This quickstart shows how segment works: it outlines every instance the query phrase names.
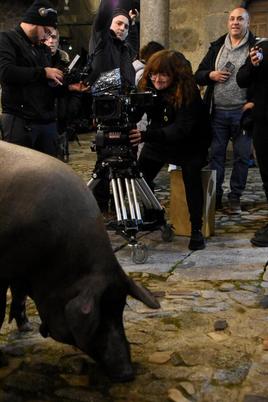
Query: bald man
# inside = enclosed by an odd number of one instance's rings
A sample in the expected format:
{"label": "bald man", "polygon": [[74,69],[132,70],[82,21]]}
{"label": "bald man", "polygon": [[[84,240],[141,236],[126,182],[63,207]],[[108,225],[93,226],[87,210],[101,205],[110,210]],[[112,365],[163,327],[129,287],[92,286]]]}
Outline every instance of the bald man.
{"label": "bald man", "polygon": [[228,195],[229,203],[229,213],[234,214],[241,214],[240,198],[246,185],[248,170],[248,163],[251,151],[251,137],[248,133],[241,129],[240,123],[242,115],[245,109],[252,106],[249,101],[247,90],[238,87],[236,80],[236,74],[239,69],[244,63],[248,55],[250,47],[254,44],[255,40],[253,35],[249,30],[249,15],[246,9],[240,7],[232,10],[229,14],[227,23],[228,33],[222,36],[212,43],[206,55],[200,64],[195,74],[196,81],[199,85],[207,87],[204,99],[211,109],[213,140],[212,138],[210,161],[210,168],[217,170],[216,199],[216,209],[222,209],[223,184],[225,172],[225,163],[227,146],[229,141],[232,140],[233,152],[233,166],[230,181],[230,191]]}

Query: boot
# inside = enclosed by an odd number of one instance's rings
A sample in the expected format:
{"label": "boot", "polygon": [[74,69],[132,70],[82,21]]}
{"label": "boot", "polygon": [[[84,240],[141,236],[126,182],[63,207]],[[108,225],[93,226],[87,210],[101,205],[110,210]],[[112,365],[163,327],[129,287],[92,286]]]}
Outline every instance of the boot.
{"label": "boot", "polygon": [[268,225],[267,223],[264,227],[256,231],[256,232],[253,238],[250,240],[253,245],[259,247],[268,247]]}
{"label": "boot", "polygon": [[196,250],[201,250],[205,248],[206,247],[205,242],[205,240],[201,231],[202,230],[193,229],[192,231],[190,240],[188,248],[191,250],[195,251]]}

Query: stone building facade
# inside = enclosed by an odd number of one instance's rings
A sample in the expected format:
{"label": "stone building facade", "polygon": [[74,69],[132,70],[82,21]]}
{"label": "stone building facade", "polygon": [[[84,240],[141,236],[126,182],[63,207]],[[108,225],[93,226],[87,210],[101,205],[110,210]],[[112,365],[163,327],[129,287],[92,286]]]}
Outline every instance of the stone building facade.
{"label": "stone building facade", "polygon": [[[141,44],[145,44],[150,40],[158,40],[166,46],[183,52],[190,61],[195,69],[207,50],[210,42],[226,32],[226,24],[229,11],[238,5],[246,5],[254,15],[254,28],[260,36],[268,36],[268,0],[239,1],[235,0],[193,0],[189,1],[181,0],[140,0],[141,16]],[[74,53],[87,48],[92,22],[100,0],[52,0],[52,3],[59,9],[60,30],[61,36],[70,41],[74,49]],[[31,0],[15,0],[11,1],[1,0],[0,5],[0,31],[16,25],[24,11],[32,2]]]}

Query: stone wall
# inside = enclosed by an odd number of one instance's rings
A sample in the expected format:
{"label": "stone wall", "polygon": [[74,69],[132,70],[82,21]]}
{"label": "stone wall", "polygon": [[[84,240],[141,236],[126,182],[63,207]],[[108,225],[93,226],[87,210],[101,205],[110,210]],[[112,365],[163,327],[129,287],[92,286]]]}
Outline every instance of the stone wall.
{"label": "stone wall", "polygon": [[190,2],[183,0],[170,0],[170,12],[169,47],[181,51],[191,61],[194,71],[207,51],[210,42],[216,39],[226,32],[227,17],[230,10],[237,6],[239,2],[235,0],[191,0]]}

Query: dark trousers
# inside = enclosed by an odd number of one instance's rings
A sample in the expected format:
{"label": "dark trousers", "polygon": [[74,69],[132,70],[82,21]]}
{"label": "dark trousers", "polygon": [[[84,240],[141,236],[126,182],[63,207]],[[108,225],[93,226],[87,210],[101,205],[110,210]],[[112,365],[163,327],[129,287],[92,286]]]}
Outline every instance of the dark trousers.
{"label": "dark trousers", "polygon": [[246,185],[250,155],[251,151],[252,139],[249,135],[241,130],[240,126],[240,122],[242,114],[242,109],[236,110],[215,110],[212,116],[212,126],[213,136],[211,146],[211,154],[209,167],[216,170],[217,174],[216,192],[218,198],[221,198],[223,191],[222,186],[224,181],[225,171],[226,152],[229,141],[232,140],[233,152],[233,166],[230,181],[230,193],[228,194],[228,198],[233,199],[239,199],[244,191]]}
{"label": "dark trousers", "polygon": [[257,160],[263,184],[263,187],[266,195],[267,201],[268,199],[268,142],[267,127],[268,126],[255,124],[254,126],[253,133],[253,143],[255,148]]}
{"label": "dark trousers", "polygon": [[[193,230],[201,230],[202,226],[203,201],[203,190],[201,176],[201,170],[204,165],[204,160],[200,158],[200,161],[198,158],[180,164],[182,171],[183,179],[185,187],[186,197],[189,212],[190,216],[191,225]],[[141,154],[138,161],[140,170],[143,174],[145,179],[149,186],[153,189],[153,181],[161,169],[164,165],[164,162],[156,161],[146,157]]]}
{"label": "dark trousers", "polygon": [[45,124],[40,124],[32,122],[33,121],[29,122],[22,118],[9,114],[4,113],[1,118],[2,122],[3,138],[5,141],[30,148],[34,149],[52,156],[57,156],[57,144],[58,138],[56,122],[52,122]]}

